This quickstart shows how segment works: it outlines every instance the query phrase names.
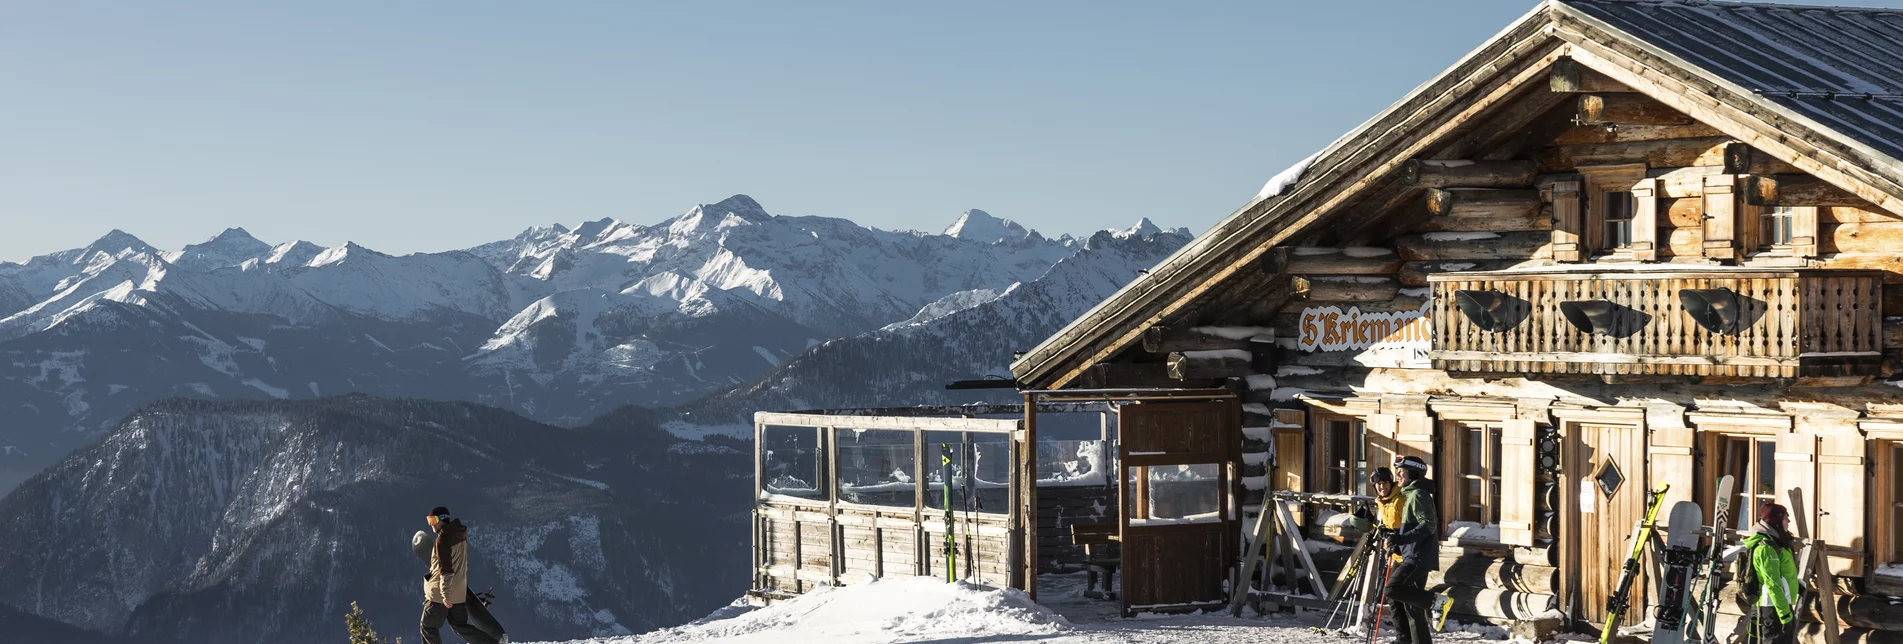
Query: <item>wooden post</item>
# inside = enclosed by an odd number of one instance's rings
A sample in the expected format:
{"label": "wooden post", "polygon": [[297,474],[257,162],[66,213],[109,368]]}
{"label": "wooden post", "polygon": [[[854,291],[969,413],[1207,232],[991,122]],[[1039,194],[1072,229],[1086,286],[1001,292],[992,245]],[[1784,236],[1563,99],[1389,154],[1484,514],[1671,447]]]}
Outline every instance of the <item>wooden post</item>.
{"label": "wooden post", "polygon": [[1020,449],[1024,466],[1020,480],[1024,542],[1024,554],[1023,589],[1034,603],[1037,599],[1037,577],[1039,565],[1039,554],[1037,544],[1036,470],[1037,464],[1037,416],[1035,394],[1027,393],[1023,395],[1025,400],[1024,444]]}
{"label": "wooden post", "polygon": [[1872,210],[1877,208],[1865,200],[1812,176],[1797,174],[1779,175],[1753,175],[1745,177],[1744,199],[1747,204],[1762,206],[1794,206],[1849,207]]}
{"label": "wooden post", "polygon": [[828,476],[827,481],[829,496],[827,528],[829,539],[830,564],[829,569],[832,585],[838,585],[843,565],[843,546],[838,518],[838,500],[839,492],[837,448],[837,428],[820,428],[826,447]]}
{"label": "wooden post", "polygon": [[754,588],[765,588],[769,559],[767,553],[769,546],[766,535],[768,520],[760,511],[763,480],[763,457],[766,452],[764,446],[764,425],[756,420],[754,431],[754,457],[755,483],[750,501],[755,526],[754,535]]}

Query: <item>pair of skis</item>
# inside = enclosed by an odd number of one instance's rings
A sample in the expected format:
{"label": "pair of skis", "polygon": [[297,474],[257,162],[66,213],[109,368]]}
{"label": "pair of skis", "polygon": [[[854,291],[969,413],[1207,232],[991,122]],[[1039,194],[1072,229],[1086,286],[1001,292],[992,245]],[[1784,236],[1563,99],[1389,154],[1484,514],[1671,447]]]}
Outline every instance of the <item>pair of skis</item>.
{"label": "pair of skis", "polygon": [[[967,516],[967,531],[971,530],[975,519],[974,500],[981,506],[981,501],[974,490],[977,480],[974,469],[973,443],[967,433],[961,450],[955,450],[952,443],[941,443],[941,462],[942,504],[944,508],[945,536],[944,550],[946,557],[946,581],[957,582],[957,558],[958,548],[956,530],[956,509],[952,501],[953,475],[953,452],[958,451],[960,470],[963,476],[961,488]],[[966,563],[973,576],[981,576],[975,560]]]}
{"label": "pair of skis", "polygon": [[[1708,527],[1702,525],[1702,509],[1694,501],[1677,502],[1671,510],[1662,558],[1665,568],[1658,585],[1658,601],[1654,616],[1653,644],[1716,644],[1715,627],[1717,595],[1725,582],[1722,572],[1722,553],[1735,479],[1729,475],[1719,478],[1714,497],[1714,522]],[[1633,554],[1626,561],[1618,589],[1608,603],[1609,616],[1601,638],[1602,643],[1610,641],[1627,608],[1630,585],[1639,567],[1639,558],[1650,536],[1666,487],[1649,493],[1645,518],[1635,530]],[[1711,541],[1703,553],[1699,551],[1700,532],[1709,532]],[[1702,566],[1704,582],[1702,593],[1693,592],[1694,582]]]}

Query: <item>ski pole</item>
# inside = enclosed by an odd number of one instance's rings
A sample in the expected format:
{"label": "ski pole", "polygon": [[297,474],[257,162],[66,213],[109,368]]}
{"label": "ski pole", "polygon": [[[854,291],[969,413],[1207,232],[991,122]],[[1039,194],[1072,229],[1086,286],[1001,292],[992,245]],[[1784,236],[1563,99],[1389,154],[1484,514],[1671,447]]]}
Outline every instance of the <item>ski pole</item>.
{"label": "ski pole", "polygon": [[1371,631],[1370,644],[1378,644],[1378,636],[1385,607],[1385,601],[1387,585],[1391,579],[1391,575],[1393,571],[1393,566],[1391,560],[1387,564],[1382,586],[1382,590],[1379,596],[1375,617]]}

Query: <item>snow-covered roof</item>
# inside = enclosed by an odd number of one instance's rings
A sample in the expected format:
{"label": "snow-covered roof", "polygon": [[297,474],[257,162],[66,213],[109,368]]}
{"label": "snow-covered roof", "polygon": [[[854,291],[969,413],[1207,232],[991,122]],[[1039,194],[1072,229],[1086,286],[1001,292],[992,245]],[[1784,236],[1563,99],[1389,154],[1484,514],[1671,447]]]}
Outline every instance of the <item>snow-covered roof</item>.
{"label": "snow-covered roof", "polygon": [[1227,281],[1249,273],[1270,248],[1317,227],[1334,224],[1360,200],[1393,189],[1404,162],[1431,158],[1473,132],[1459,125],[1507,113],[1514,98],[1544,94],[1547,68],[1563,56],[1617,80],[1760,150],[1888,210],[1903,213],[1903,45],[1903,11],[1694,1],[1546,0],[1435,77],[1311,157],[1273,178],[1248,204],[1012,363],[1013,376],[1030,387],[1045,388],[1067,386],[1092,363],[1107,359],[1138,341],[1144,329],[1169,319]]}

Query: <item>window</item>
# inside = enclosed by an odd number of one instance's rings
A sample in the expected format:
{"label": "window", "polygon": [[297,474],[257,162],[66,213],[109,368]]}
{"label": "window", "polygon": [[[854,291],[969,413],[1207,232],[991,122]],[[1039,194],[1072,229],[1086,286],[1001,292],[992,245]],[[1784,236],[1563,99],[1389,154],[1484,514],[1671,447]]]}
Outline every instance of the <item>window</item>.
{"label": "window", "polygon": [[1764,210],[1761,215],[1760,244],[1766,248],[1785,247],[1791,245],[1795,236],[1795,207],[1779,206]]}
{"label": "window", "polygon": [[838,501],[845,503],[901,507],[914,507],[917,502],[916,460],[917,436],[914,432],[898,430],[841,430],[836,434]]}
{"label": "window", "polygon": [[[1654,182],[1646,177],[1647,167],[1644,163],[1601,166],[1585,166],[1577,168],[1583,183],[1585,244],[1595,255],[1609,255],[1622,259],[1655,259],[1656,216],[1650,208],[1656,207]],[[1642,209],[1638,199],[1645,196],[1650,207]]]}
{"label": "window", "polygon": [[826,431],[819,428],[770,425],[764,428],[762,435],[762,447],[758,449],[761,466],[761,494],[769,496],[824,501],[829,499],[830,474],[825,445]]}
{"label": "window", "polygon": [[1610,191],[1604,193],[1603,217],[1604,225],[1604,248],[1608,250],[1631,248],[1633,240],[1633,216],[1635,209],[1635,201],[1631,191]]}
{"label": "window", "polygon": [[1449,461],[1458,467],[1452,474],[1453,485],[1446,491],[1450,496],[1448,506],[1452,515],[1446,519],[1453,521],[1467,521],[1485,525],[1498,524],[1500,520],[1502,453],[1502,424],[1495,422],[1448,421],[1445,436],[1454,444],[1447,446]]}
{"label": "window", "polygon": [[1322,448],[1325,487],[1322,491],[1333,493],[1367,494],[1366,425],[1363,420],[1343,417],[1334,417],[1324,420],[1327,439]]}
{"label": "window", "polygon": [[1729,436],[1723,438],[1722,471],[1734,477],[1734,503],[1731,509],[1733,528],[1747,531],[1755,520],[1758,508],[1763,504],[1777,502],[1775,475],[1775,440],[1769,437]]}

